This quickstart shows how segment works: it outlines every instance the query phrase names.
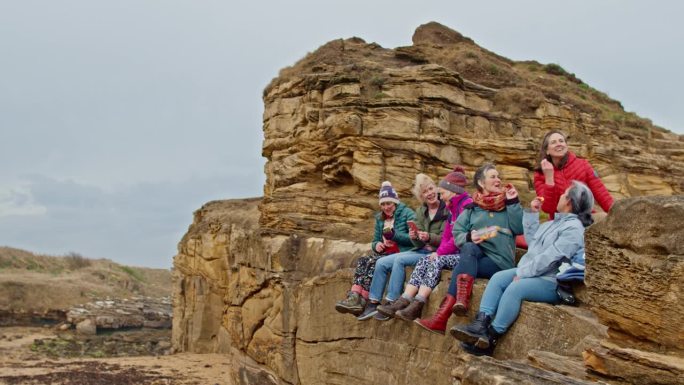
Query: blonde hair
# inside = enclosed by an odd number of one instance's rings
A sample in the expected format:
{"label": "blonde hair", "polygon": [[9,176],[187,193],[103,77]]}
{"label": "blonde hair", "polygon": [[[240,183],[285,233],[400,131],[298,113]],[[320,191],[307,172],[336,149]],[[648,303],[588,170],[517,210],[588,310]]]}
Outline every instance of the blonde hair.
{"label": "blonde hair", "polygon": [[413,188],[412,187],[412,192],[415,197],[419,202],[424,203],[424,200],[422,196],[422,193],[425,187],[431,184],[436,187],[434,180],[427,175],[422,173],[416,175]]}

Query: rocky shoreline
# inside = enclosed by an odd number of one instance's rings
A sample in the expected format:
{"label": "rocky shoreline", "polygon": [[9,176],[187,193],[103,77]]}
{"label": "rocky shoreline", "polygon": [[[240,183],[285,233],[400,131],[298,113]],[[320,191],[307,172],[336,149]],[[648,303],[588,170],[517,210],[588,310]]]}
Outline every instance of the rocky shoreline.
{"label": "rocky shoreline", "polygon": [[167,297],[158,298],[146,297],[134,297],[125,299],[106,299],[75,306],[67,311],[65,323],[60,326],[62,330],[73,327],[81,334],[91,335],[103,330],[137,329],[141,328],[170,329],[172,325],[172,306],[171,299]]}
{"label": "rocky shoreline", "polygon": [[[41,313],[6,310],[0,313],[0,325],[5,326],[43,327],[54,331],[54,336],[36,339],[31,346],[32,351],[54,358],[63,357],[109,357],[118,356],[165,355],[171,353],[172,304],[170,297],[153,297],[138,296],[130,298],[116,299],[108,298],[74,306],[65,310],[49,310]],[[10,340],[22,337],[4,335],[0,328],[0,340]]]}
{"label": "rocky shoreline", "polygon": [[151,329],[144,328],[133,330],[122,330],[94,335],[86,336],[71,331],[59,332],[53,337],[35,339],[31,347],[32,351],[53,358],[66,357],[64,358],[85,357],[99,358],[106,357],[155,356],[171,354],[170,329]]}

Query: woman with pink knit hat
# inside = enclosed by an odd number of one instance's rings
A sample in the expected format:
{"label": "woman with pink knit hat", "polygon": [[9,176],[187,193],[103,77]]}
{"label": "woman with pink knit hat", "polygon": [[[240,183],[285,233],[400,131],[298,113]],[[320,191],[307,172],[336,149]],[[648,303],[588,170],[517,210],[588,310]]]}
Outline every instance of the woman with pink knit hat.
{"label": "woman with pink knit hat", "polygon": [[373,241],[371,245],[371,255],[359,258],[353,280],[353,284],[345,299],[337,302],[335,308],[339,313],[350,313],[356,316],[360,315],[363,311],[367,302],[371,283],[375,268],[375,263],[378,259],[391,254],[409,250],[413,247],[407,222],[415,219],[415,212],[399,201],[397,193],[389,181],[384,181],[381,186],[379,194],[379,202],[381,210],[375,216],[375,228]]}

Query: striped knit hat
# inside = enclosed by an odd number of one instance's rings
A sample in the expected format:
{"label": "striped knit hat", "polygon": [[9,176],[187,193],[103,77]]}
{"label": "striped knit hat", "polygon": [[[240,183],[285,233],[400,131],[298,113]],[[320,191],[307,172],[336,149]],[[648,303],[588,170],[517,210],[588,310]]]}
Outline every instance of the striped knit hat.
{"label": "striped knit hat", "polygon": [[379,193],[379,203],[388,202],[392,202],[398,205],[399,201],[398,195],[389,181],[384,181],[381,186]]}
{"label": "striped knit hat", "polygon": [[465,192],[464,187],[468,184],[467,180],[463,166],[458,165],[453,168],[453,171],[448,174],[439,182],[438,187],[440,187],[458,194]]}

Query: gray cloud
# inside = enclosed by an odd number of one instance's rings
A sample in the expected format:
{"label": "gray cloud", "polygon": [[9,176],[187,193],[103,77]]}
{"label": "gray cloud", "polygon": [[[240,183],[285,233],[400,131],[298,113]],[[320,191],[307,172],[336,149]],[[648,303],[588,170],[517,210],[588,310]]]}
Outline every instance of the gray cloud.
{"label": "gray cloud", "polygon": [[256,196],[250,175],[244,174],[209,178],[193,178],[182,182],[144,183],[134,185],[122,190],[106,191],[100,188],[69,181],[59,181],[42,176],[33,176],[25,180],[23,194],[37,207],[45,208],[41,212],[32,214],[25,212],[0,217],[0,244],[23,248],[49,254],[62,254],[73,251],[95,258],[109,258],[127,264],[160,267],[171,267],[171,257],[176,253],[176,246],[192,220],[192,212],[210,200],[230,198],[225,193],[228,189],[237,196]]}

